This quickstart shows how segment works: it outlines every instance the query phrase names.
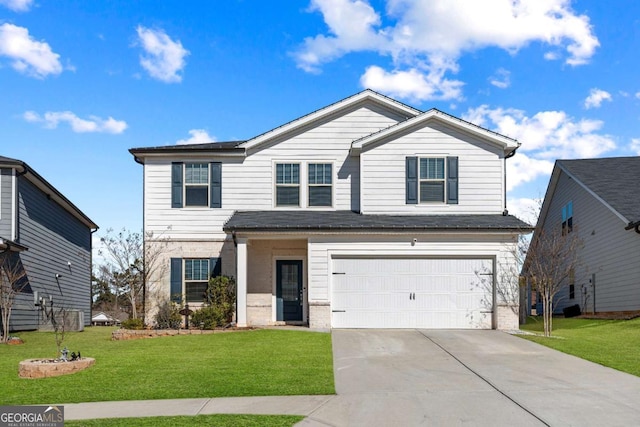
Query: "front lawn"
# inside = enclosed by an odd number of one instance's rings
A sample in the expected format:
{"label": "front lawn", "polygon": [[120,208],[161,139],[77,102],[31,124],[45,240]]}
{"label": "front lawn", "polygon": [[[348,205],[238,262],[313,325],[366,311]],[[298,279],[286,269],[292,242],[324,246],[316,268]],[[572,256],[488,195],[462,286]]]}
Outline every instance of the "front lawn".
{"label": "front lawn", "polygon": [[42,379],[22,379],[18,377],[18,363],[23,359],[55,357],[56,349],[53,333],[43,332],[15,333],[25,341],[23,345],[12,346],[0,345],[0,401],[3,405],[22,404],[54,404],[99,401],[244,396],[335,394],[330,334],[301,331],[259,330],[219,333],[206,335],[184,335],[124,341],[110,341],[112,328],[94,327],[78,333],[68,333],[64,343],[71,352],[81,351],[81,355],[96,358],[96,364],[88,369],[71,375]]}
{"label": "front lawn", "polygon": [[[638,376],[640,376],[640,318],[629,320],[600,320],[569,318],[553,318],[553,325],[552,338],[546,338],[539,336],[521,336],[524,338],[563,352],[606,366]],[[521,325],[522,330],[540,333],[544,332],[542,318],[529,317],[526,325]]]}

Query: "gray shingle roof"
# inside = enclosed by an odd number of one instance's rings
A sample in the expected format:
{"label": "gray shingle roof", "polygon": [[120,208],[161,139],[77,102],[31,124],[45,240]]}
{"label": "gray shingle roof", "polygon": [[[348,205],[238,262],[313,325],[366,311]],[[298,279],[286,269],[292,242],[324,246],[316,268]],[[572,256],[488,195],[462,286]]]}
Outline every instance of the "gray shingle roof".
{"label": "gray shingle roof", "polygon": [[164,146],[148,147],[132,148],[128,151],[133,154],[145,153],[149,153],[153,152],[158,153],[168,152],[191,151],[220,151],[233,150],[239,148],[237,147],[246,141],[225,141],[223,142],[216,142],[197,144],[168,145]]}
{"label": "gray shingle roof", "polygon": [[224,226],[224,230],[229,232],[238,231],[428,231],[437,230],[486,231],[531,231],[532,227],[513,216],[493,215],[364,215],[348,211],[314,211],[306,210],[286,211],[274,210],[272,211],[238,211],[230,218]]}
{"label": "gray shingle roof", "polygon": [[591,190],[631,223],[640,221],[640,197],[638,197],[638,185],[640,185],[640,156],[634,157],[622,157],[591,159],[569,160],[558,160],[558,165],[567,171]]}

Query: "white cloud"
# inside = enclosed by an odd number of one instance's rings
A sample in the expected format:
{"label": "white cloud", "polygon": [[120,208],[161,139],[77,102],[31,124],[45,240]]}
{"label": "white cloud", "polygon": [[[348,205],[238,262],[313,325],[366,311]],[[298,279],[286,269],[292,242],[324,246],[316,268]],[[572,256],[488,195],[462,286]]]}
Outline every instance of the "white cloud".
{"label": "white cloud", "polygon": [[37,78],[43,78],[51,74],[57,75],[61,73],[63,68],[59,60],[60,55],[54,53],[46,42],[34,40],[29,34],[29,29],[6,23],[0,26],[0,56],[10,58],[12,67],[19,72]]}
{"label": "white cloud", "polygon": [[549,160],[538,159],[532,158],[519,151],[515,156],[507,161],[507,191],[511,191],[519,185],[531,182],[542,176],[549,176],[553,170],[554,162]]}
{"label": "white cloud", "polygon": [[[428,81],[438,75],[443,82],[455,82],[444,77],[445,73],[457,72],[457,59],[464,53],[477,51],[487,47],[497,47],[513,53],[533,42],[545,44],[555,51],[544,55],[548,59],[563,57],[568,65],[586,64],[599,44],[586,15],[576,15],[568,0],[525,1],[487,0],[480,2],[476,0],[387,0],[386,15],[391,25],[383,27],[380,14],[366,0],[312,0],[309,10],[322,13],[328,33],[305,38],[303,44],[293,55],[299,67],[310,72],[319,72],[322,64],[336,59],[351,52],[370,51],[393,58],[393,71],[385,71],[386,81],[393,90],[398,81],[388,77],[400,75],[409,80],[415,89],[407,98],[425,99],[441,99],[445,93],[451,99],[458,99],[461,95],[459,90],[447,91],[432,90],[420,80]],[[371,78],[365,74],[360,81]],[[495,81],[504,84],[505,79]],[[371,73],[371,65],[366,72]]]}
{"label": "white cloud", "polygon": [[394,71],[388,72],[377,66],[369,66],[360,80],[362,86],[368,88],[378,91],[384,92],[393,97],[416,100],[439,99],[458,99],[461,95],[461,90],[463,83],[459,81],[445,79],[443,70],[435,70],[425,74],[414,68],[404,71]]}
{"label": "white cloud", "polygon": [[179,40],[174,41],[161,29],[155,30],[146,28],[140,25],[136,29],[138,36],[138,41],[145,53],[140,56],[140,65],[147,71],[151,77],[166,83],[174,83],[181,82],[182,78],[180,74],[186,65],[185,58],[191,53],[184,48]]}
{"label": "white cloud", "polygon": [[595,108],[599,108],[604,100],[608,101],[612,101],[612,97],[611,94],[603,90],[596,88],[592,88],[589,95],[585,100],[584,105],[585,109]]}
{"label": "white cloud", "polygon": [[494,75],[489,78],[489,81],[492,85],[502,89],[508,88],[511,85],[510,76],[511,73],[507,70],[503,68],[499,68]]}
{"label": "white cloud", "polygon": [[72,130],[77,133],[99,132],[103,133],[120,134],[128,127],[127,122],[116,120],[110,117],[105,120],[95,116],[89,116],[89,119],[82,119],[70,111],[54,112],[47,112],[42,116],[33,111],[28,111],[23,114],[23,118],[28,122],[43,123],[45,128],[52,129],[57,128],[58,124],[62,122],[66,122],[70,125]]}
{"label": "white cloud", "polygon": [[633,138],[629,146],[630,150],[634,152],[636,154],[640,156],[640,138]]}
{"label": "white cloud", "polygon": [[33,0],[0,0],[0,5],[4,6],[7,8],[16,12],[26,12],[30,9],[33,4]]}
{"label": "white cloud", "polygon": [[211,143],[216,141],[215,137],[209,135],[206,130],[202,129],[193,129],[188,132],[191,138],[185,139],[177,140],[176,145],[197,144],[207,143]]}
{"label": "white cloud", "polygon": [[541,176],[549,175],[552,170],[554,160],[560,158],[586,158],[597,157],[616,148],[616,143],[610,135],[599,133],[603,125],[602,121],[585,119],[577,120],[560,111],[542,111],[528,118],[524,111],[515,109],[489,108],[486,104],[462,114],[464,119],[476,124],[496,131],[504,135],[517,139],[522,145],[518,150],[518,154],[507,162],[507,189],[511,190],[519,185],[532,181]]}
{"label": "white cloud", "polygon": [[514,215],[520,219],[534,226],[536,225],[537,220],[541,206],[543,194],[542,197],[537,199],[527,198],[516,198],[508,199],[507,206],[510,214]]}

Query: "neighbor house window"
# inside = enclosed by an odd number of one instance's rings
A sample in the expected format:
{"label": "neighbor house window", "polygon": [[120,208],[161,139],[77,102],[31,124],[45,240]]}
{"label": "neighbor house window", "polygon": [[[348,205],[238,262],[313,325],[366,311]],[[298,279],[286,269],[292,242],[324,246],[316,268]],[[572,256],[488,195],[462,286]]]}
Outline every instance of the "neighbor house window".
{"label": "neighbor house window", "polygon": [[308,195],[309,199],[308,204],[310,206],[332,206],[332,164],[308,164]]}
{"label": "neighbor house window", "polygon": [[573,217],[572,219],[573,213],[572,203],[570,200],[562,209],[562,236],[572,232],[573,228]]}
{"label": "neighbor house window", "polygon": [[206,163],[185,163],[185,206],[209,206],[209,165]]}
{"label": "neighbor house window", "polygon": [[421,203],[427,203],[434,202],[445,203],[445,158],[419,158],[419,199]]}
{"label": "neighbor house window", "polygon": [[300,165],[292,163],[280,163],[276,165],[276,206],[300,206]]}

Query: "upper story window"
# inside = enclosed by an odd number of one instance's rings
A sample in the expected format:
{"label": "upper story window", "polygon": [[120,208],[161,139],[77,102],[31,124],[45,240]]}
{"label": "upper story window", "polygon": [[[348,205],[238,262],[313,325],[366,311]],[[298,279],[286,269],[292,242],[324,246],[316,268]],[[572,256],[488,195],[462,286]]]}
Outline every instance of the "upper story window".
{"label": "upper story window", "polygon": [[200,163],[191,163],[173,162],[171,172],[171,204],[172,208],[192,207],[201,207],[222,208],[222,162]]}
{"label": "upper story window", "polygon": [[435,202],[444,203],[445,199],[445,158],[419,158],[419,197],[421,203],[428,202]]}
{"label": "upper story window", "polygon": [[572,200],[562,207],[562,235],[565,235],[573,231],[573,213]]}
{"label": "upper story window", "polygon": [[291,206],[300,207],[300,165],[296,163],[278,163],[276,166],[276,206]]}
{"label": "upper story window", "polygon": [[209,259],[184,259],[184,289],[187,302],[204,302],[204,295],[208,285],[209,275]]}
{"label": "upper story window", "polygon": [[209,206],[209,201],[208,197],[209,193],[209,165],[206,163],[185,163],[185,206]]}
{"label": "upper story window", "polygon": [[405,162],[406,194],[406,204],[434,203],[451,204],[458,204],[458,157],[449,156],[447,157],[407,157]]}
{"label": "upper story window", "polygon": [[312,163],[308,165],[308,206],[332,206],[332,164],[328,163],[316,164]]}

